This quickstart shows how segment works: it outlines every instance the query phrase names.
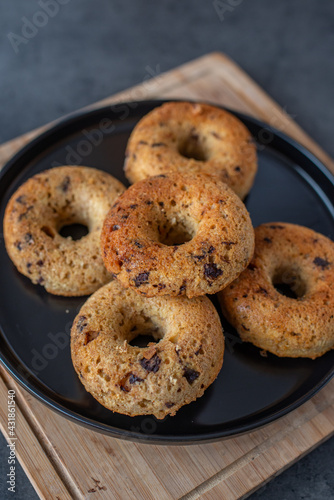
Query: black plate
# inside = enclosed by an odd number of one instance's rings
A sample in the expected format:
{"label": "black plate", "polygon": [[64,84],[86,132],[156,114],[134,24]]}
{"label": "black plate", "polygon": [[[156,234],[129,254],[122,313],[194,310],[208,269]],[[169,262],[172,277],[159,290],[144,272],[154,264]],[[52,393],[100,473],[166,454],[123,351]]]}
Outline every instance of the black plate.
{"label": "black plate", "polygon": [[[317,392],[333,376],[334,350],[314,361],[305,359],[281,359],[274,356],[262,357],[258,349],[240,341],[230,325],[224,323],[227,347],[223,368],[216,381],[199,400],[180,409],[176,416],[159,421],[151,416],[130,418],[108,411],[93,399],[84,389],[74,371],[70,360],[69,335],[72,321],[86,298],[65,298],[52,296],[17,272],[8,257],[1,237],[0,246],[1,288],[0,316],[1,340],[1,360],[6,369],[29,391],[52,408],[80,423],[113,436],[142,441],[174,444],[210,441],[252,430],[270,422],[297,407]],[[333,239],[334,233],[334,180],[325,167],[310,153],[292,140],[254,119],[235,113],[248,127],[258,143],[259,169],[254,187],[246,201],[254,226],[270,221],[283,221],[305,225]],[[73,116],[60,123],[28,145],[7,164],[0,177],[1,224],[7,200],[23,181],[40,171],[57,165],[74,163],[96,167],[109,172],[126,184],[122,169],[126,142],[132,129],[139,119],[161,102],[145,102],[120,104]]]}

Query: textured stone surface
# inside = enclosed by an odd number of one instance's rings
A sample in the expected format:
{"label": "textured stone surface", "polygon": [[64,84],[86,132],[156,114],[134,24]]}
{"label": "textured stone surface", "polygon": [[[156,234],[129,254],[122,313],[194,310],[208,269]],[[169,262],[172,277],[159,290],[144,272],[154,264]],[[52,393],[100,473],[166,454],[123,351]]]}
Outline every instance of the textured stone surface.
{"label": "textured stone surface", "polygon": [[[25,17],[29,20],[37,19],[36,14],[44,0],[0,2],[1,51],[0,56],[0,143],[85,105],[143,81],[149,72],[162,72],[208,52],[219,50],[229,55],[237,62],[329,153],[334,157],[333,128],[333,104],[334,68],[332,63],[334,40],[334,3],[329,0],[318,2],[314,0],[277,1],[271,0],[236,1],[228,0],[219,3],[230,6],[220,20],[215,2],[132,0],[99,0],[95,2],[87,0],[68,0],[54,17],[48,17],[45,25],[18,46],[16,53],[8,36],[10,32],[21,36]],[[331,439],[251,497],[257,500],[334,499],[334,440]],[[17,476],[16,500],[37,498],[21,469]],[[0,498],[13,498],[5,486],[7,447],[1,437]]]}

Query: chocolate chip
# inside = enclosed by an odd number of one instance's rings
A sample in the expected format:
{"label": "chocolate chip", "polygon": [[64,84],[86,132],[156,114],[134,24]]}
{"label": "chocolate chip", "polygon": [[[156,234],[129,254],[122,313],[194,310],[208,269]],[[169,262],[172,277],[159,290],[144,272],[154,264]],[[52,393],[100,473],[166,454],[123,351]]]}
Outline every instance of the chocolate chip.
{"label": "chocolate chip", "polygon": [[241,170],[240,166],[236,166],[234,169],[235,171],[240,172]]}
{"label": "chocolate chip", "polygon": [[160,174],[155,177],[157,178],[166,178],[168,177],[164,174]]}
{"label": "chocolate chip", "polygon": [[213,263],[206,263],[204,266],[204,274],[206,278],[212,280],[217,278],[223,274],[223,271],[217,267],[217,265]]}
{"label": "chocolate chip", "polygon": [[185,279],[180,287],[178,295],[181,295],[186,289],[186,279]]}
{"label": "chocolate chip", "polygon": [[205,255],[193,255],[193,258],[198,260],[200,261],[204,259],[205,257]]}
{"label": "chocolate chip", "polygon": [[251,330],[248,328],[243,324],[240,326],[242,326],[244,330],[249,331]]}
{"label": "chocolate chip", "polygon": [[209,255],[210,254],[214,252],[215,250],[216,249],[212,246],[211,245],[209,249],[208,250]]}
{"label": "chocolate chip", "polygon": [[134,374],[131,374],[129,378],[129,383],[131,384],[140,383],[138,382],[143,382],[143,379]]}
{"label": "chocolate chip", "polygon": [[134,280],[136,287],[138,287],[144,284],[148,284],[149,280],[148,282],[150,272],[143,272],[136,276],[136,277]]}
{"label": "chocolate chip", "polygon": [[184,376],[190,385],[198,378],[200,374],[196,371],[190,368],[186,367],[184,369],[183,377]]}
{"label": "chocolate chip", "polygon": [[68,176],[66,176],[63,181],[60,185],[60,189],[64,192],[67,192],[69,188],[71,181],[70,182],[70,177]]}
{"label": "chocolate chip", "polygon": [[241,297],[246,298],[248,297],[248,294],[245,294]]}
{"label": "chocolate chip", "polygon": [[87,319],[85,316],[79,316],[77,323],[76,328],[80,334],[87,325],[88,324]]}
{"label": "chocolate chip", "polygon": [[43,266],[44,262],[43,260],[38,260],[36,263],[36,265],[41,266]]}
{"label": "chocolate chip", "polygon": [[162,142],[156,142],[158,143],[153,143],[151,146],[152,148],[157,147],[166,146],[166,144]]}
{"label": "chocolate chip", "polygon": [[143,245],[137,241],[135,241],[134,244],[136,246],[139,248],[143,248]]}
{"label": "chocolate chip", "polygon": [[229,245],[227,246],[233,245],[237,244],[235,243],[237,242],[223,240],[221,243],[224,245]]}
{"label": "chocolate chip", "polygon": [[127,387],[121,383],[120,384],[120,389],[124,392],[130,392],[130,388]]}
{"label": "chocolate chip", "polygon": [[265,236],[264,241],[268,243],[272,243],[272,240],[270,238],[266,237]]}
{"label": "chocolate chip", "polygon": [[85,334],[85,338],[83,344],[84,345],[86,345],[92,341],[97,338],[100,333],[101,332],[95,331],[89,331]]}
{"label": "chocolate chip", "polygon": [[159,206],[164,207],[164,202],[160,201],[159,203],[158,201]]}
{"label": "chocolate chip", "polygon": [[136,204],[131,204],[130,207],[132,209],[134,209],[138,207],[138,205]]}
{"label": "chocolate chip", "polygon": [[17,241],[19,242],[15,242],[15,247],[20,251],[22,250],[22,246],[21,242]]}
{"label": "chocolate chip", "polygon": [[122,219],[126,219],[130,216],[128,215],[122,215],[121,217]]}
{"label": "chocolate chip", "polygon": [[158,285],[158,289],[159,291],[167,287],[166,286],[166,285],[162,283],[159,283]]}
{"label": "chocolate chip", "polygon": [[330,261],[329,263],[327,260],[320,257],[316,257],[313,261],[314,264],[319,267],[323,270],[327,269],[330,265]]}
{"label": "chocolate chip", "polygon": [[201,353],[203,353],[202,347],[202,343],[196,352],[195,350],[195,353],[193,353],[197,356]]}
{"label": "chocolate chip", "polygon": [[34,241],[33,237],[31,233],[26,233],[24,238],[26,243],[31,244],[35,243],[34,242]]}
{"label": "chocolate chip", "polygon": [[267,290],[260,286],[258,289],[257,291],[256,289],[256,293],[261,293],[267,296],[268,296],[268,292]]}
{"label": "chocolate chip", "polygon": [[174,406],[176,404],[171,402],[166,402],[165,405],[167,408],[170,408]]}
{"label": "chocolate chip", "polygon": [[19,203],[24,205],[25,203],[25,197],[26,196],[22,195],[18,197],[17,197],[15,201],[18,203]]}
{"label": "chocolate chip", "polygon": [[152,201],[148,200],[147,200],[144,202],[148,205],[152,205],[154,203]]}
{"label": "chocolate chip", "polygon": [[140,364],[146,371],[155,373],[159,370],[161,362],[161,360],[156,352],[150,359],[143,358],[140,360]]}
{"label": "chocolate chip", "polygon": [[44,283],[44,279],[41,275],[41,278],[40,276],[37,282],[37,283],[41,285]]}
{"label": "chocolate chip", "polygon": [[118,225],[113,225],[112,227],[112,231],[115,231],[119,229],[121,227]]}
{"label": "chocolate chip", "polygon": [[34,208],[32,207],[34,206],[29,206],[24,213],[20,214],[18,218],[18,221],[21,221],[25,216],[26,218],[27,213]]}
{"label": "chocolate chip", "polygon": [[124,376],[120,382],[120,389],[124,392],[130,392],[131,388],[128,384],[130,384],[132,385],[136,383],[143,382],[144,379],[142,379],[136,375],[130,372]]}

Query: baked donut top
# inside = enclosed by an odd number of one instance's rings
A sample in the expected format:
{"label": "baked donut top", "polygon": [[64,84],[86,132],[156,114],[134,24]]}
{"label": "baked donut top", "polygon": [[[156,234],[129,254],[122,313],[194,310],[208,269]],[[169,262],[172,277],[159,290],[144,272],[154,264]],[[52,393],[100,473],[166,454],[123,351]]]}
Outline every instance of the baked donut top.
{"label": "baked donut top", "polygon": [[182,102],[169,102],[155,109],[143,117],[135,127],[129,139],[126,152],[125,173],[129,180],[133,183],[150,176],[176,171],[197,173],[202,172],[217,176],[221,180],[226,183],[243,199],[249,191],[253,183],[257,168],[257,161],[256,148],[251,135],[248,130],[240,120],[230,113],[218,107],[202,103]]}
{"label": "baked donut top", "polygon": [[[7,252],[18,270],[34,283],[44,286],[49,293],[68,296],[77,296],[89,294],[111,279],[104,266],[99,250],[101,226],[106,215],[117,196],[126,189],[120,182],[108,173],[90,167],[72,166],[60,166],[39,173],[24,182],[13,195],[7,205],[4,220],[4,235]],[[81,224],[87,228],[88,234],[77,240],[62,236],[61,229],[72,224]]]}
{"label": "baked donut top", "polygon": [[[174,415],[179,408],[201,396],[210,383],[216,378],[222,365],[224,349],[224,338],[218,314],[210,300],[206,296],[190,299],[183,297],[143,297],[114,280],[93,294],[82,307],[73,324],[71,332],[71,350],[73,363],[81,381],[89,392],[101,403],[109,409],[132,416],[142,414],[153,414],[158,418],[163,418],[169,414]],[[144,335],[151,335],[155,340],[144,347],[140,347],[134,343],[135,339]]]}
{"label": "baked donut top", "polygon": [[334,347],[334,243],[323,235],[308,228],[297,225],[279,222],[262,224],[255,229],[255,250],[253,259],[245,271],[219,295],[225,316],[237,329],[242,339],[252,343],[279,356],[316,358]]}
{"label": "baked donut top", "polygon": [[209,175],[172,173],[143,180],[133,185],[119,198],[110,211],[104,223],[101,239],[102,256],[108,270],[116,275],[124,286],[134,288],[137,292],[148,296],[161,295],[185,295],[189,297],[217,292],[237,277],[250,261],[254,248],[254,234],[249,215],[244,205],[234,192],[225,184]]}

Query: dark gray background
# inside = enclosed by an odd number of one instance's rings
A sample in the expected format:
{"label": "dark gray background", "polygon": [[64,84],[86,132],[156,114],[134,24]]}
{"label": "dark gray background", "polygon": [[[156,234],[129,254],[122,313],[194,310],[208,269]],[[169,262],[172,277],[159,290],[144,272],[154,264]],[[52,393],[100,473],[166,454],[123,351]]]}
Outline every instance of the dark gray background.
{"label": "dark gray background", "polygon": [[[26,17],[29,21],[40,19],[35,14],[42,9],[37,0],[0,1],[1,54],[0,60],[0,142],[8,140],[31,129],[130,86],[142,82],[147,75],[146,66],[162,72],[211,51],[223,51],[237,62],[330,154],[334,157],[333,124],[333,100],[334,78],[333,58],[334,36],[334,4],[331,0],[319,2],[315,0],[223,0],[219,2],[187,0],[180,1],[126,0],[50,0],[58,3],[59,12],[24,43],[9,32],[21,36]],[[334,499],[334,440],[331,439],[253,495],[252,500]],[[5,441],[1,437],[0,498],[37,499],[22,470],[17,473],[16,494],[6,492],[7,452]]]}

